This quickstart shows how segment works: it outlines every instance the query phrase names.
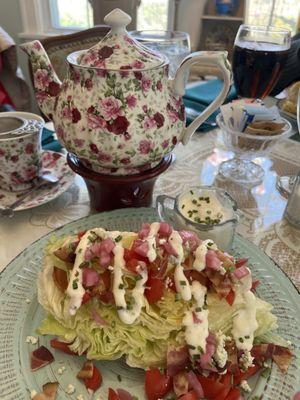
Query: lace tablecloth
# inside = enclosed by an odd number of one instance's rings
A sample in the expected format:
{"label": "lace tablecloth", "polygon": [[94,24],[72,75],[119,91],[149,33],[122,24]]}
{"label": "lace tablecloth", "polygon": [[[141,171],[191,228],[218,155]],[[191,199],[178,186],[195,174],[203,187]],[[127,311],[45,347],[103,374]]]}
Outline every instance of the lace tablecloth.
{"label": "lace tablecloth", "polygon": [[[221,162],[231,157],[231,153],[222,149],[217,140],[218,130],[203,134],[196,134],[190,143],[186,146],[179,145],[176,150],[176,160],[166,172],[160,176],[156,183],[154,197],[162,193],[174,196],[191,185],[212,184],[225,188],[237,202],[244,215],[236,231],[256,244],[274,260],[286,273],[298,288],[300,288],[300,231],[291,227],[282,217],[286,205],[286,201],[275,188],[276,176],[296,173],[300,168],[300,143],[288,139],[277,145],[267,158],[260,158],[255,161],[262,165],[266,172],[264,183],[250,190],[222,180],[217,174],[218,166]],[[30,210],[17,212],[13,219],[1,218],[0,223],[0,272],[7,263],[31,243],[50,231],[71,221],[87,215],[91,213],[87,190],[81,177],[77,177],[69,190],[56,199],[49,203]]]}

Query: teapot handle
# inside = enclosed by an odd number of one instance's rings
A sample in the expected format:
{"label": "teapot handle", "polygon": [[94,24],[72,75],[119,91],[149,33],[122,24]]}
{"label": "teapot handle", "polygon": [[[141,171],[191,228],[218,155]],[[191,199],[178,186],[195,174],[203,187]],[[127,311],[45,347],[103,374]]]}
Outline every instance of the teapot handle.
{"label": "teapot handle", "polygon": [[183,60],[176,73],[173,83],[173,90],[177,96],[178,95],[183,96],[185,92],[185,77],[188,70],[190,69],[191,65],[198,63],[207,66],[215,67],[216,66],[220,69],[223,79],[223,86],[222,90],[215,100],[184,130],[181,139],[182,144],[186,144],[199,126],[223,103],[231,87],[231,68],[227,59],[228,51],[200,51],[191,54]]}

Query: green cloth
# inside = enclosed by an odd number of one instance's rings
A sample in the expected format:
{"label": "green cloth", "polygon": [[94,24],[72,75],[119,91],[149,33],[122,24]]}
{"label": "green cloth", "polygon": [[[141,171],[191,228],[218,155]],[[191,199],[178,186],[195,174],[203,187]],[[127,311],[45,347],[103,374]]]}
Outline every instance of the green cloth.
{"label": "green cloth", "polygon": [[42,137],[42,146],[43,150],[50,150],[54,151],[59,152],[62,150],[62,147],[60,143],[54,138],[54,131],[50,130],[46,128],[43,128]]}
{"label": "green cloth", "polygon": [[[204,83],[200,82],[196,85],[189,89],[187,89],[185,94],[183,98],[185,106],[193,109],[199,112],[199,114],[216,98],[222,89],[223,83],[220,79],[213,79]],[[231,101],[236,98],[236,91],[233,85],[226,98],[225,102]],[[198,131],[204,132],[214,128],[215,127],[204,123],[199,127]],[[209,123],[214,122],[217,114],[218,114],[219,110],[217,110],[205,121]],[[193,119],[187,118],[187,125],[191,123]]]}

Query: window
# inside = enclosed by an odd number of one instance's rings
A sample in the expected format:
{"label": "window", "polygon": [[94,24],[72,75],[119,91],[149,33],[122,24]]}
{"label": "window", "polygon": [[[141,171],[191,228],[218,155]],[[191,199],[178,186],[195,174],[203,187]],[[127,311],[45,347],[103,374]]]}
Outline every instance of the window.
{"label": "window", "polygon": [[290,29],[292,32],[292,34],[296,33],[299,11],[299,0],[250,0],[248,18],[248,23],[256,25],[271,25],[284,28]]}
{"label": "window", "polygon": [[57,29],[83,29],[88,28],[93,26],[93,12],[91,3],[87,0],[49,0],[51,17],[52,26]]}
{"label": "window", "polygon": [[169,25],[170,5],[170,0],[141,0],[140,6],[138,7],[137,20],[137,30],[167,30]]}

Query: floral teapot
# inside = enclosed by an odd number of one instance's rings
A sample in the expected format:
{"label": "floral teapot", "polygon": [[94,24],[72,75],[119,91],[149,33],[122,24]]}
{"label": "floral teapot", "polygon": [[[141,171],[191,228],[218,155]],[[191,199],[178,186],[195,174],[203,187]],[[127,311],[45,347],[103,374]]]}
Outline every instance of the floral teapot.
{"label": "floral teapot", "polygon": [[[178,142],[186,144],[197,128],[222,104],[230,88],[231,74],[226,52],[195,52],[185,58],[178,69],[174,80],[168,79],[168,60],[163,56],[143,46],[132,38],[125,29],[130,22],[131,17],[119,9],[114,9],[104,19],[105,23],[111,26],[110,32],[97,44],[87,50],[74,52],[67,57],[67,76],[61,84],[40,41],[22,44],[21,48],[28,54],[32,65],[36,98],[43,113],[53,121],[59,139],[69,152],[73,153],[87,166],[96,172],[121,175],[137,173],[157,165],[165,155],[171,152]],[[185,113],[182,99],[185,89],[185,77],[191,65],[196,63],[217,67],[221,70],[224,83],[221,93],[189,126],[185,128]]]}

